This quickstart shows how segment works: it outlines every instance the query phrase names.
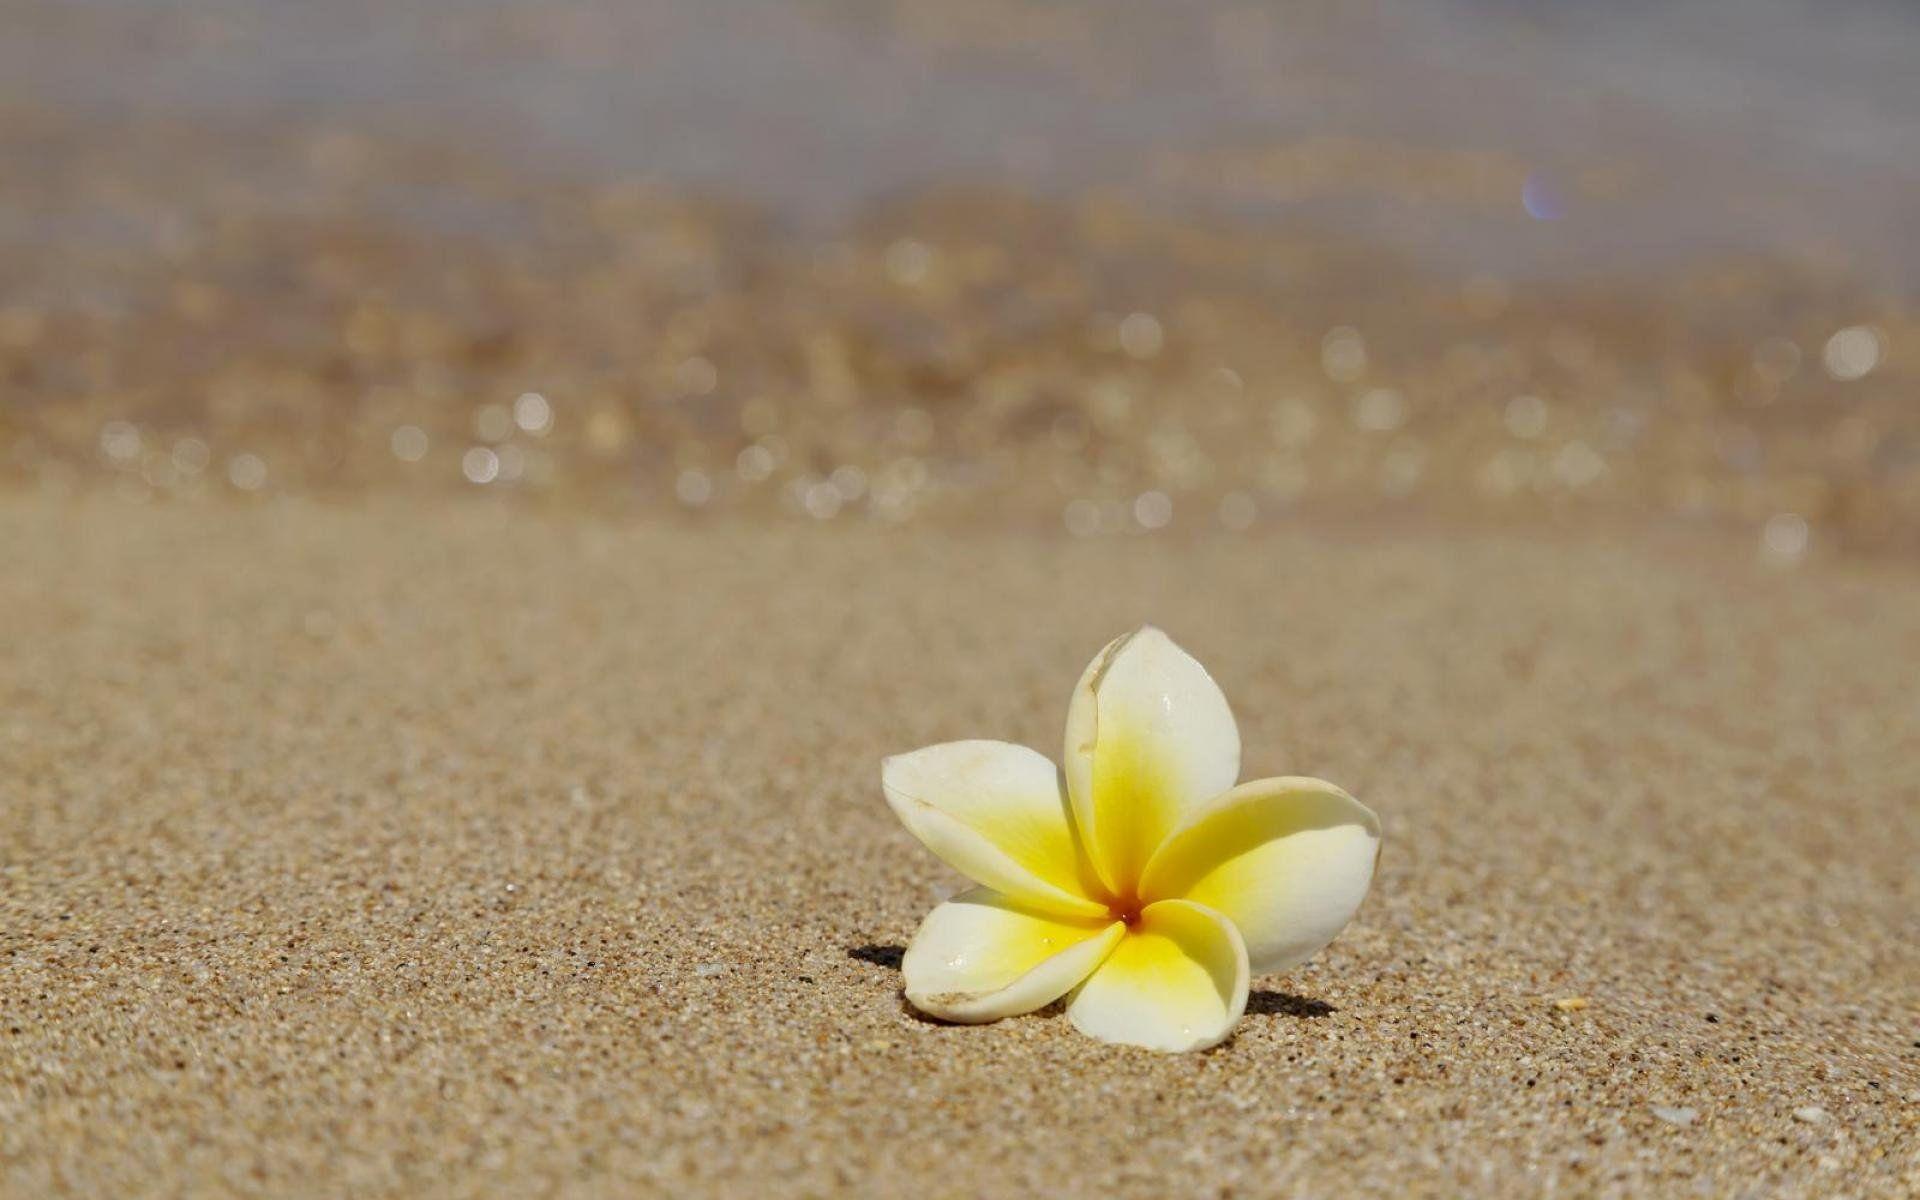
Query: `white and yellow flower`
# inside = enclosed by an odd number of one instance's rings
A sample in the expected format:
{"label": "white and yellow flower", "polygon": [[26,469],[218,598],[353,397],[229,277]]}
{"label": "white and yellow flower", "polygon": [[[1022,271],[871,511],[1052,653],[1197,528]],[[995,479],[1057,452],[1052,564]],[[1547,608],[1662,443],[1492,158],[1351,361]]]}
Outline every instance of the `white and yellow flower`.
{"label": "white and yellow flower", "polygon": [[939,906],[924,920],[904,956],[905,996],[922,1013],[971,1024],[1034,1011],[1066,996],[1066,1014],[1078,1029],[1103,1040],[1169,1051],[1201,1049],[1224,1041],[1246,1006],[1251,974],[1290,969],[1328,944],[1352,917],[1369,889],[1380,840],[1377,817],[1341,789],[1317,779],[1285,776],[1235,785],[1241,763],[1238,730],[1223,695],[1204,668],[1157,629],[1148,626],[1106,645],[1081,676],[1069,707],[1064,771],[1033,749],[989,740],[951,742],[890,758],[882,766],[883,787],[892,810],[931,851],[979,885]]}

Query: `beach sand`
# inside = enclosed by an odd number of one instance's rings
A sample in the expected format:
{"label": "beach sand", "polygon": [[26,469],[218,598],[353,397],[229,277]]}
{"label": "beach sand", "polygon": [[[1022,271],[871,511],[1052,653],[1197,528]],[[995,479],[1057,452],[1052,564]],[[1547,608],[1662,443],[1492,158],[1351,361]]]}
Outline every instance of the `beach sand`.
{"label": "beach sand", "polygon": [[[1920,1024],[1916,1024],[1920,575],[1901,565],[1848,560],[1781,572],[1756,561],[1751,535],[1550,536],[1287,522],[1256,535],[1140,538],[619,519],[468,501],[132,503],[14,495],[0,507],[0,1189],[14,1196],[151,1194],[760,1196],[1911,1195],[1920,1184]],[[1353,926],[1309,966],[1262,980],[1233,1040],[1208,1053],[1165,1057],[1092,1042],[1054,1013],[962,1028],[919,1019],[902,1004],[899,953],[926,911],[962,884],[897,826],[878,790],[881,756],[960,736],[1008,738],[1057,754],[1069,687],[1106,639],[1151,619],[1210,665],[1241,720],[1247,776],[1307,772],[1341,783],[1382,815],[1386,843],[1374,891]]]}

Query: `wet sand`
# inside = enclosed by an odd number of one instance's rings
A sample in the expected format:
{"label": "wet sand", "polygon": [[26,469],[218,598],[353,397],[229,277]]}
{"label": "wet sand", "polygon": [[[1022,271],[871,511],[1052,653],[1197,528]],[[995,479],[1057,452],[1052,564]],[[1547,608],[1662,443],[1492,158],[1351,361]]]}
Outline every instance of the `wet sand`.
{"label": "wet sand", "polygon": [[[1852,560],[1781,572],[1756,561],[1751,536],[1476,533],[1298,520],[1237,536],[1100,538],[548,513],[472,499],[136,503],[19,495],[0,502],[0,1104],[0,1188],[13,1195],[252,1194],[905,1195],[1905,1195],[1920,1187],[1916,759],[1920,754],[1920,574],[1902,565]],[[1048,1015],[965,1029],[919,1020],[901,1004],[898,953],[929,904],[959,883],[894,824],[878,793],[878,757],[953,736],[1001,736],[1056,752],[1068,689],[1091,649],[1143,618],[1161,623],[1213,668],[1241,719],[1249,773],[1308,772],[1340,782],[1382,814],[1387,842],[1375,891],[1349,932],[1307,968],[1259,981],[1238,1035],[1212,1053],[1168,1058],[1095,1044]]]}

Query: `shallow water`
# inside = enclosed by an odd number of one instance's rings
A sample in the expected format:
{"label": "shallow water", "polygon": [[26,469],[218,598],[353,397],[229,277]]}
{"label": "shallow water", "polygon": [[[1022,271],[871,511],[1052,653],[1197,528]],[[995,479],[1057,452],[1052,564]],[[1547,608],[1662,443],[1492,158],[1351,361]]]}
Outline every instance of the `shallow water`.
{"label": "shallow water", "polygon": [[[19,169],[0,184],[7,477],[62,488],[107,482],[133,497],[422,486],[732,511],[898,520],[952,512],[1094,532],[1254,526],[1312,511],[1724,523],[1769,550],[1910,545],[1920,521],[1920,418],[1902,398],[1912,378],[1914,221],[1920,214],[1919,16],[1891,4],[1408,5],[796,3],[196,2],[8,0],[0,49],[0,144]],[[514,421],[516,397],[533,393],[549,415],[537,430]]]}
{"label": "shallow water", "polygon": [[[996,182],[1060,193],[1108,184],[1159,197],[1328,221],[1450,263],[1547,271],[1710,250],[1830,247],[1862,266],[1911,265],[1920,168],[1919,12],[1898,4],[1724,0],[1683,6],[1449,2],[1270,7],[1212,0],[1189,4],[890,3],[528,3],[521,0],[275,3],[68,0],[14,5],[1,59],[15,103],[50,103],[101,119],[179,117],[247,138],[309,124],[449,143],[494,157],[505,169],[587,176],[631,173],[714,189],[808,217],[843,218],[878,196],[937,182]],[[1353,139],[1380,157],[1418,150],[1421,160],[1535,178],[1565,213],[1548,236],[1533,231],[1519,190],[1476,179],[1425,205],[1360,152],[1306,189],[1289,185],[1275,152],[1310,139]]]}

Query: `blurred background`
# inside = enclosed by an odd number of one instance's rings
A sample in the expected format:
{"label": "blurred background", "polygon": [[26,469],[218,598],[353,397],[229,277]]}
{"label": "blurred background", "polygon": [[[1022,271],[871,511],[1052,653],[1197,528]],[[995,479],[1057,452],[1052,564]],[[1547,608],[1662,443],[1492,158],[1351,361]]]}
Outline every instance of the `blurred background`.
{"label": "blurred background", "polygon": [[1920,167],[1920,11],[1888,0],[1577,4],[1466,0],[1297,4],[874,0],[578,0],[0,0],[0,480],[10,487],[161,503],[383,492],[809,522],[993,522],[1090,537],[1207,531],[1230,536],[1293,520],[1418,519],[1726,529],[1771,562],[1920,545],[1920,405],[1914,404]]}

